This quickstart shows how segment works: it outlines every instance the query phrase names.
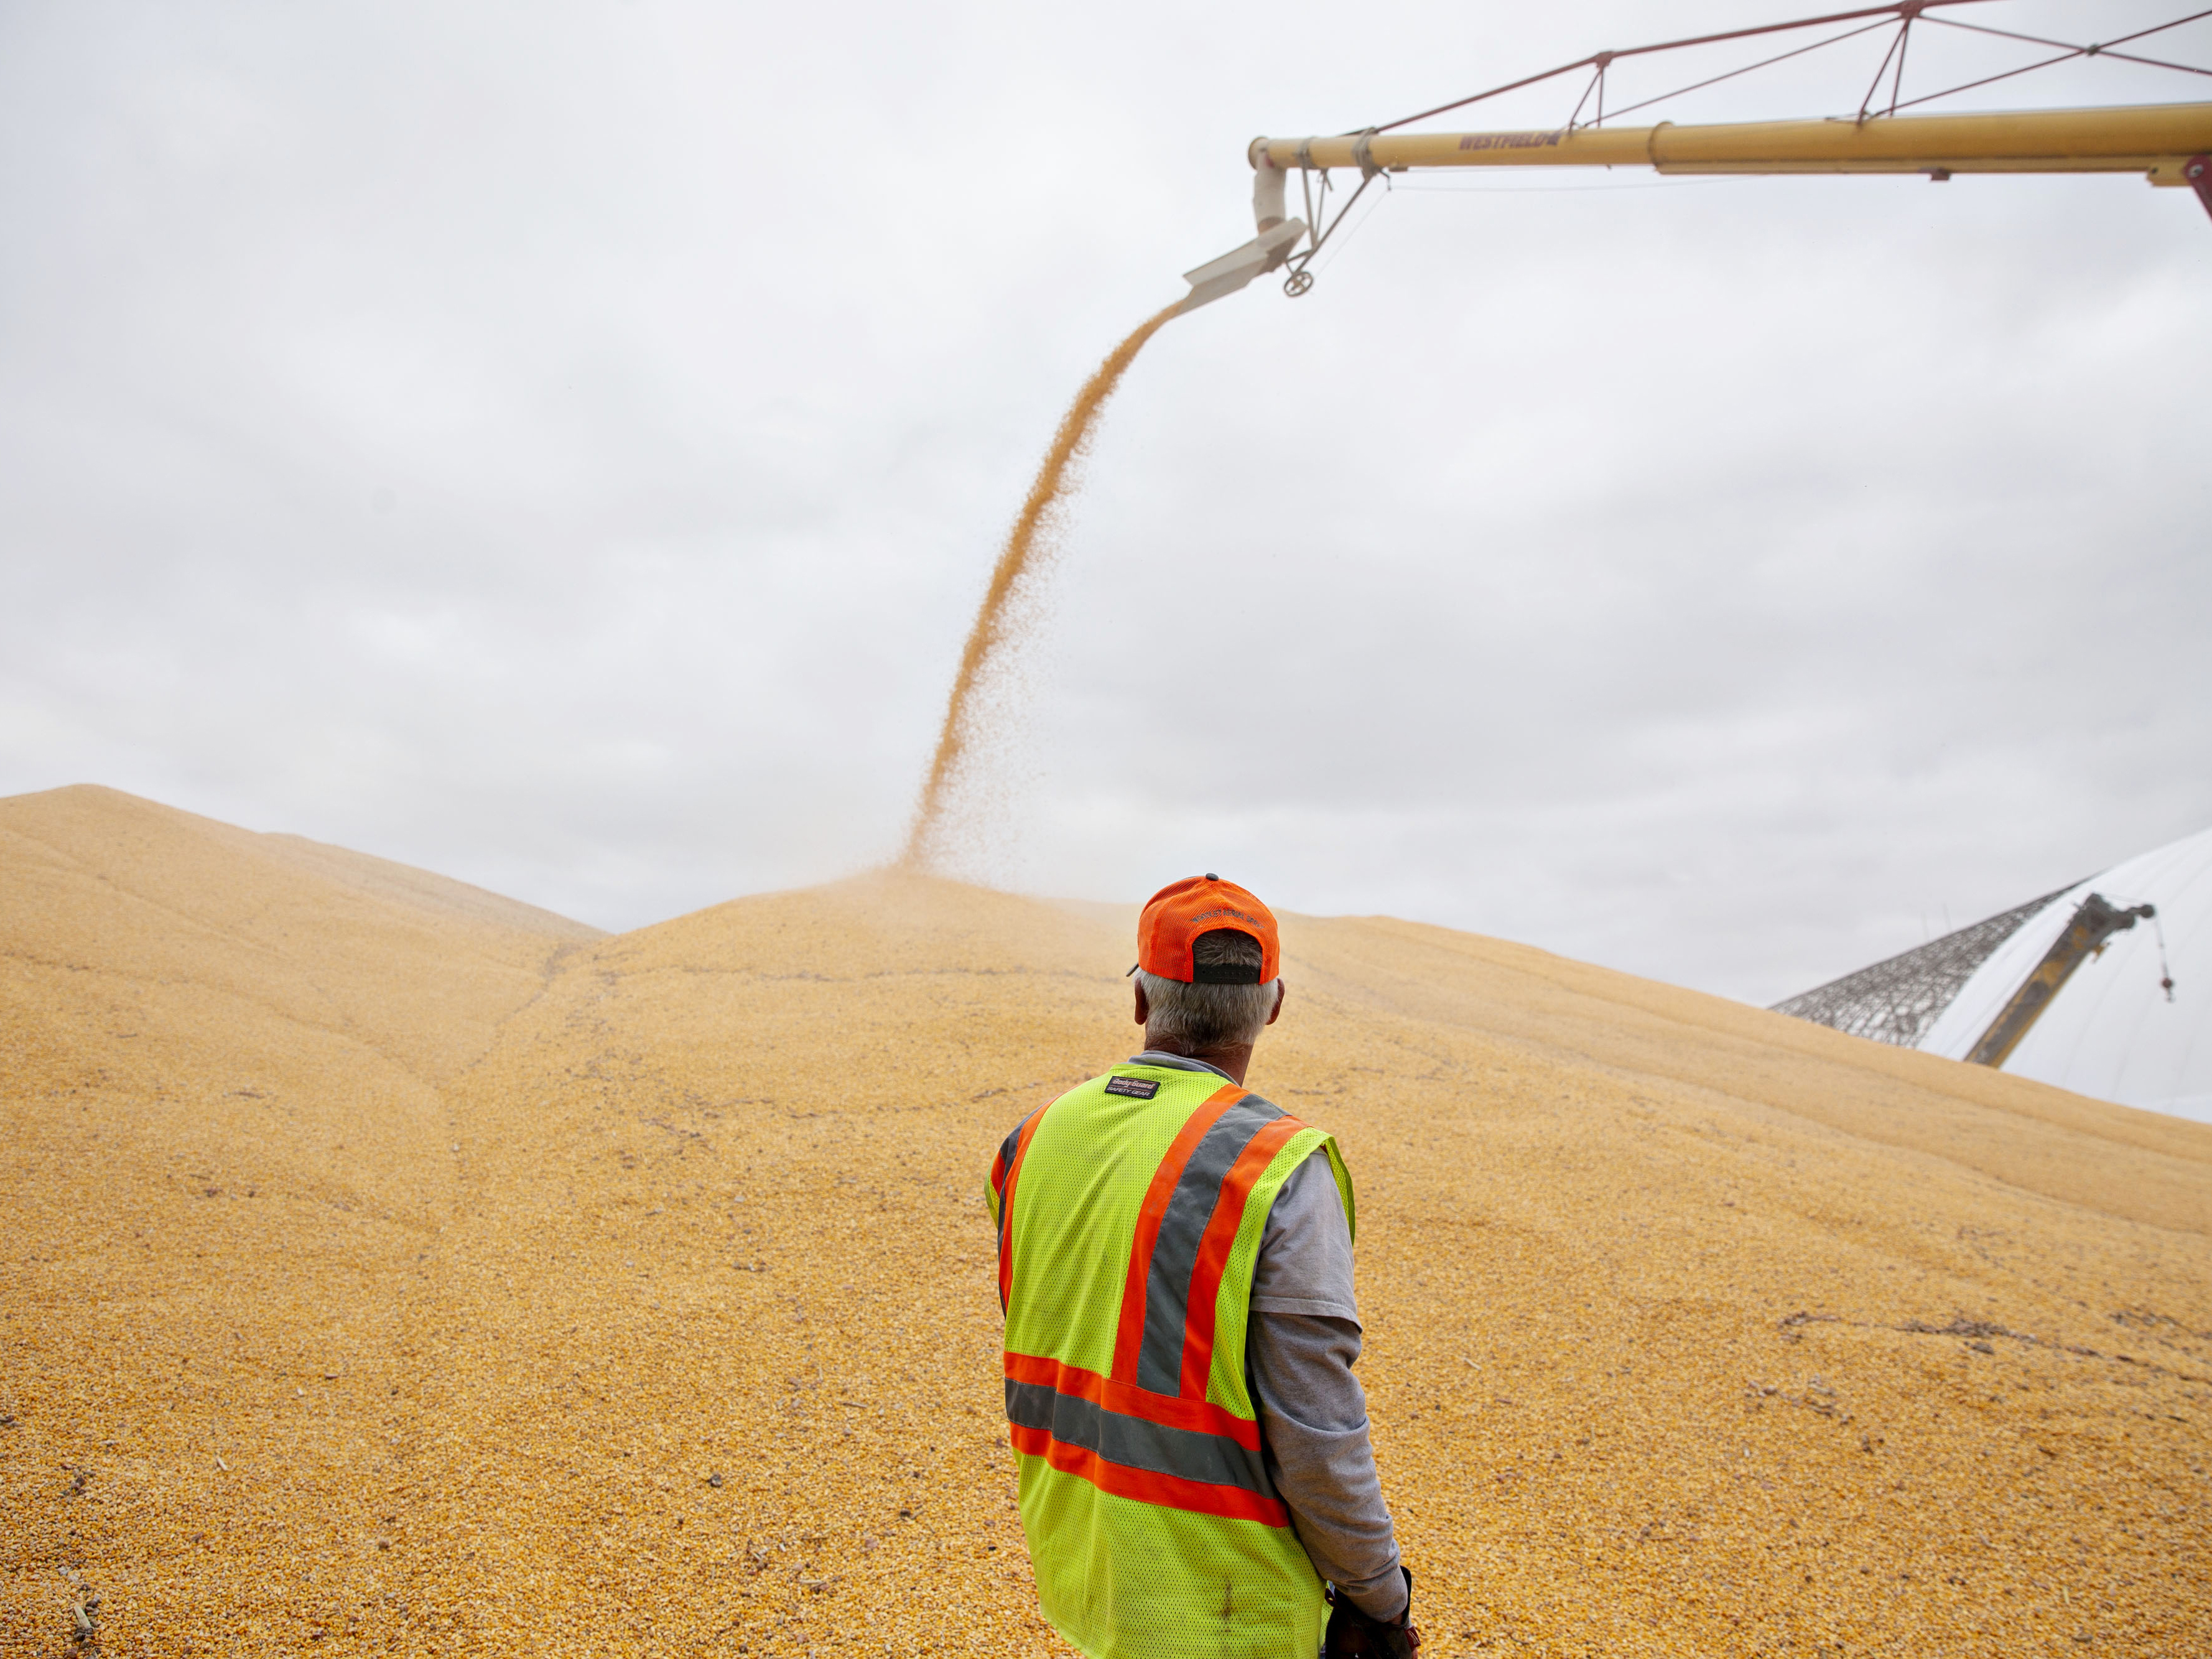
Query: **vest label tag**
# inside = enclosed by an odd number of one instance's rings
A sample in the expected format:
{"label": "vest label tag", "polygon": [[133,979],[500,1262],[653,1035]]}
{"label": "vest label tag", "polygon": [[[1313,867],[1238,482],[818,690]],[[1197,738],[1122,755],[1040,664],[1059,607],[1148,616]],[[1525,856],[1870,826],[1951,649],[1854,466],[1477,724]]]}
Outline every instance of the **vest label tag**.
{"label": "vest label tag", "polygon": [[1161,1085],[1158,1080],[1116,1076],[1107,1081],[1103,1091],[1108,1094],[1148,1100],[1156,1097]]}

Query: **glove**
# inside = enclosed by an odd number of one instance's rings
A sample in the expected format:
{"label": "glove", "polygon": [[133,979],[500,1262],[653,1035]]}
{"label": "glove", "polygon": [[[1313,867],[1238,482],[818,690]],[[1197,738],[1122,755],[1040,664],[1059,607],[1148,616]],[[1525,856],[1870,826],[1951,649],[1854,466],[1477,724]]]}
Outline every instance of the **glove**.
{"label": "glove", "polygon": [[1407,1610],[1397,1623],[1389,1624],[1372,1619],[1352,1603],[1350,1597],[1332,1587],[1328,1596],[1333,1608],[1326,1632],[1322,1656],[1326,1659],[1413,1659],[1422,1638],[1411,1621],[1413,1575],[1401,1565],[1407,1591]]}

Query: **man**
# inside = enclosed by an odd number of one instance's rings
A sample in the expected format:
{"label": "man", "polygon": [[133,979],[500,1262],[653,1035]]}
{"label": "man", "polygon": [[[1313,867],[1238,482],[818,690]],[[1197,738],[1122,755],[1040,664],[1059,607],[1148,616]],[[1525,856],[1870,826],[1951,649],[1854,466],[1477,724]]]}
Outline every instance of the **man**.
{"label": "man", "polygon": [[1163,888],[1140,917],[1134,1006],[1146,1050],[1036,1111],[1007,1137],[992,1169],[990,1203],[998,1229],[1009,1437],[1020,1458],[1019,1503],[1044,1616],[1091,1659],[1310,1659],[1325,1640],[1327,1655],[1412,1655],[1420,1640],[1410,1620],[1411,1588],[1374,1468],[1363,1392],[1350,1370],[1361,1346],[1352,1271],[1353,1193],[1334,1139],[1242,1087],[1255,1042],[1283,1008],[1276,921],[1244,889],[1210,874]]}

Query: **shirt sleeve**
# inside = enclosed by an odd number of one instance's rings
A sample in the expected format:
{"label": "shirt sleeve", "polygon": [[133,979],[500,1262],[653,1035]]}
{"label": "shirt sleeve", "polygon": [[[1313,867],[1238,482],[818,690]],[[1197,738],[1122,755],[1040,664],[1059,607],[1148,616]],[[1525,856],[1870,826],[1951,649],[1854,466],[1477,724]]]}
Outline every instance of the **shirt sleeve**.
{"label": "shirt sleeve", "polygon": [[1393,1524],[1374,1465],[1364,1391],[1351,1370],[1361,1351],[1361,1331],[1353,1291],[1350,1231],[1326,1155],[1310,1157],[1279,1190],[1264,1231],[1255,1269],[1246,1352],[1248,1374],[1261,1425],[1266,1467],[1316,1571],[1373,1618],[1393,1622],[1405,1613],[1407,1597]]}

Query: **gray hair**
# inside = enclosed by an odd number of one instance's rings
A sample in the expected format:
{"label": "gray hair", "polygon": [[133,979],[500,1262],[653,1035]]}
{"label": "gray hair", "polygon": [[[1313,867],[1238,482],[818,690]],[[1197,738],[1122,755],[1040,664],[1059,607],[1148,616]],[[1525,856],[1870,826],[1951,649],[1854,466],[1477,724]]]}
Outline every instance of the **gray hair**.
{"label": "gray hair", "polygon": [[[1255,1042],[1274,1008],[1279,980],[1257,984],[1196,984],[1164,978],[1139,969],[1135,976],[1147,995],[1147,1036],[1176,1040],[1196,1052]],[[1257,969],[1261,960],[1259,942],[1240,931],[1220,929],[1201,935],[1194,944],[1194,960],[1199,965],[1241,965]]]}

